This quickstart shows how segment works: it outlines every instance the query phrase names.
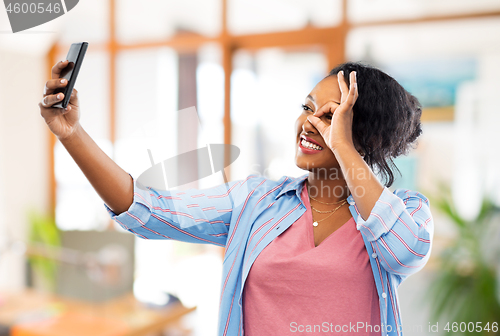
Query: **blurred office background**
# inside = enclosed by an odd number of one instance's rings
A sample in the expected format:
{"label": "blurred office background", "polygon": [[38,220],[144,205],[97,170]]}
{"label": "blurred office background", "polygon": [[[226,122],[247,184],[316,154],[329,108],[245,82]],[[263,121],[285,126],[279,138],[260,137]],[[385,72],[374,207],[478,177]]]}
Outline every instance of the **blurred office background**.
{"label": "blurred office background", "polygon": [[[499,286],[499,221],[496,208],[500,205],[500,80],[500,2],[496,0],[252,0],[200,0],[178,1],[84,0],[61,18],[13,35],[5,11],[0,12],[0,292],[21,293],[28,287],[89,301],[110,300],[130,290],[141,302],[164,304],[166,292],[177,296],[185,307],[197,307],[182,317],[177,332],[172,329],[163,334],[215,335],[223,249],[215,246],[135,239],[111,221],[102,202],[60,143],[49,133],[37,106],[52,65],[64,59],[71,42],[89,41],[89,47],[76,86],[79,92],[82,125],[103,150],[135,178],[155,163],[207,144],[228,143],[240,147],[240,156],[224,172],[230,180],[244,179],[250,174],[260,174],[272,179],[305,174],[294,165],[295,135],[294,124],[306,95],[335,65],[344,61],[364,61],[389,73],[423,102],[423,133],[412,153],[395,161],[402,174],[391,188],[416,189],[430,198],[435,222],[435,237],[431,261],[422,271],[408,278],[398,289],[406,335],[426,335],[438,302],[428,289],[448,279],[456,307],[488,304],[488,311],[498,318]],[[52,287],[37,279],[37,268],[26,260],[36,255],[35,242],[47,243],[83,253],[93,251],[98,263],[118,263],[126,281],[107,287],[102,274],[90,271],[87,263],[71,266],[60,257],[39,269],[55,266],[60,271],[44,272],[54,277]],[[212,187],[224,182],[222,171],[211,176],[174,189]],[[54,220],[53,236],[32,234]],[[475,319],[474,315],[454,315],[447,298],[439,298],[450,316]],[[459,260],[450,259],[448,250],[460,254]],[[197,114],[180,111],[195,105]],[[447,186],[450,191],[446,202],[442,200]],[[482,282],[479,269],[488,274]],[[481,232],[474,240],[469,232]],[[465,239],[473,248],[463,248]],[[195,175],[198,167],[189,167]]]}

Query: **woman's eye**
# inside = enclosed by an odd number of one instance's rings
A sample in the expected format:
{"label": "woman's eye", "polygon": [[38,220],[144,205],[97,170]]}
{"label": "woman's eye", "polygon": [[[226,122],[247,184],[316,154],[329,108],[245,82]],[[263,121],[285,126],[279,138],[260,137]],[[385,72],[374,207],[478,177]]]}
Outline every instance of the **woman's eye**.
{"label": "woman's eye", "polygon": [[309,106],[302,104],[302,109],[307,111],[307,110],[312,112],[312,110]]}
{"label": "woman's eye", "polygon": [[[306,111],[314,112],[310,107],[304,104],[302,104],[302,108],[305,112]],[[326,117],[327,120],[331,120],[333,115],[333,114],[329,113],[331,114],[325,114],[324,117]]]}

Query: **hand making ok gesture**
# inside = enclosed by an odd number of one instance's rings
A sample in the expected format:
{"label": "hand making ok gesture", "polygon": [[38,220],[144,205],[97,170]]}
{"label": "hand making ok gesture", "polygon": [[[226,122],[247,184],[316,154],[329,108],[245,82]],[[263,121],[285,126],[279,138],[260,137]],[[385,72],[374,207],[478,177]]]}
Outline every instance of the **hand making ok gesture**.
{"label": "hand making ok gesture", "polygon": [[[352,136],[353,107],[358,97],[358,92],[356,74],[354,71],[349,74],[350,78],[350,87],[348,87],[342,70],[337,75],[338,82],[341,93],[341,103],[339,106],[334,102],[329,102],[316,111],[312,116],[306,117],[319,132],[323,138],[327,146],[335,153],[335,149],[342,145],[350,145],[354,147]],[[330,112],[333,114],[330,124],[320,119],[322,115]]]}

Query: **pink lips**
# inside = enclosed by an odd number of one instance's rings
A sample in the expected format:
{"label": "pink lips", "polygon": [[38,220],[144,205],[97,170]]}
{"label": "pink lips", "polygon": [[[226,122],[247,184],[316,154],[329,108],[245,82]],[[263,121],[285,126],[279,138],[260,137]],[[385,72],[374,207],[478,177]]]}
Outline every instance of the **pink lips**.
{"label": "pink lips", "polygon": [[[301,151],[305,154],[316,154],[322,152],[322,150],[316,150],[307,148],[303,146],[302,146],[301,142],[302,140],[302,136],[299,140],[299,147]],[[317,144],[316,142],[310,141],[311,142]],[[309,141],[308,139],[307,141]]]}
{"label": "pink lips", "polygon": [[304,135],[301,135],[301,138],[303,138],[307,141],[311,143],[315,144],[321,147],[324,147],[322,146],[316,141]]}

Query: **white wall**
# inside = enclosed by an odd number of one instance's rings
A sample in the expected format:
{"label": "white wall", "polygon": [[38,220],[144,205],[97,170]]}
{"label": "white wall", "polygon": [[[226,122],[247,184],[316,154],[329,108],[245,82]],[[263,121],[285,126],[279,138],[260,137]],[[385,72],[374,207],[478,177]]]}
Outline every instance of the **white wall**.
{"label": "white wall", "polygon": [[[48,206],[47,192],[48,188],[48,131],[37,105],[42,96],[46,74],[44,57],[38,54],[32,55],[18,51],[6,50],[0,46],[0,223],[0,243],[8,238],[25,241],[28,227],[26,212],[31,206],[41,211],[45,211]],[[24,256],[11,250],[7,252],[0,252],[0,290],[20,288],[24,285]]]}

